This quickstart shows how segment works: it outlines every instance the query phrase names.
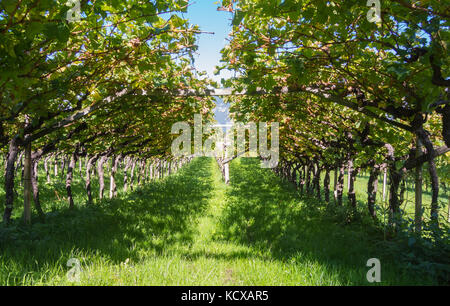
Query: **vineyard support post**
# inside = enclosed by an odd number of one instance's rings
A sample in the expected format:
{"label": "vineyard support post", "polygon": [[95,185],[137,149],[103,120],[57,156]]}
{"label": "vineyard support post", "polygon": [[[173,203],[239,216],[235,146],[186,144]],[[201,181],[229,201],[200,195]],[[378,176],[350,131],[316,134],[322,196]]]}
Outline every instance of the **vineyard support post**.
{"label": "vineyard support post", "polygon": [[224,166],[224,175],[225,183],[228,184],[230,183],[229,168],[229,163],[225,163]]}
{"label": "vineyard support post", "polygon": [[386,191],[387,187],[386,189],[387,183],[387,166],[385,163],[384,167],[384,171],[383,184],[383,202],[386,201]]}
{"label": "vineyard support post", "polygon": [[333,191],[335,203],[337,202],[337,190],[338,174],[338,167],[336,167],[334,171],[334,184]]}

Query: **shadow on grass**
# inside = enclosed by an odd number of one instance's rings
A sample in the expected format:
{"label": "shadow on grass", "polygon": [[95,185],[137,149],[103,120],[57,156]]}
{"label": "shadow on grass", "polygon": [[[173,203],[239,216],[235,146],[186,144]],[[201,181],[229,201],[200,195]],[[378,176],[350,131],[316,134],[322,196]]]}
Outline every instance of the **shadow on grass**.
{"label": "shadow on grass", "polygon": [[369,269],[366,265],[369,258],[380,258],[382,265],[383,284],[426,284],[429,280],[422,279],[420,275],[413,274],[399,266],[391,256],[386,254],[380,244],[382,237],[377,229],[370,223],[363,220],[344,226],[332,221],[334,217],[323,203],[314,199],[300,198],[293,185],[283,182],[269,170],[260,168],[258,159],[237,159],[230,165],[231,185],[227,193],[227,202],[220,220],[220,230],[217,238],[250,246],[258,250],[269,252],[273,259],[288,262],[310,261],[316,262],[325,267],[333,274],[337,274],[342,284],[348,284],[367,285],[366,274]]}
{"label": "shadow on grass", "polygon": [[0,264],[3,268],[0,272],[0,285],[8,278],[10,283],[20,283],[27,273],[34,273],[34,279],[39,279],[39,273],[45,273],[46,268],[58,266],[64,269],[69,258],[74,257],[82,259],[87,256],[93,258],[98,255],[102,258],[114,263],[119,263],[129,258],[133,260],[161,253],[178,243],[185,244],[192,242],[193,232],[197,218],[204,212],[208,204],[208,198],[212,189],[210,178],[210,162],[206,159],[196,159],[176,174],[160,181],[150,183],[141,188],[112,200],[105,200],[97,205],[79,207],[73,210],[63,209],[47,213],[46,224],[35,223],[29,227],[22,226],[19,219],[7,229],[0,225]]}

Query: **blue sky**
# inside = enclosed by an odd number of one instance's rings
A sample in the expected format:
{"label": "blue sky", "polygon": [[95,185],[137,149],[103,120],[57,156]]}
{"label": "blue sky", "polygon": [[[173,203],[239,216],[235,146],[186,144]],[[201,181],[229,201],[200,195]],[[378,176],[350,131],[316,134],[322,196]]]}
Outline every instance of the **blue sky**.
{"label": "blue sky", "polygon": [[[213,74],[215,67],[220,64],[221,55],[220,51],[227,43],[226,39],[231,31],[232,28],[231,23],[232,14],[227,12],[217,11],[219,4],[215,4],[216,0],[193,0],[188,8],[188,13],[183,16],[189,19],[191,24],[195,24],[199,25],[201,30],[207,32],[214,32],[214,34],[199,34],[199,48],[195,57],[195,67],[200,71],[206,71],[209,77],[220,83],[220,79],[231,76],[228,71],[223,71],[218,77]],[[229,122],[228,111],[228,106],[223,103],[222,99],[217,98],[216,104],[215,115],[216,120],[221,124],[225,124]]]}
{"label": "blue sky", "polygon": [[198,70],[207,72],[209,77],[220,83],[221,77],[226,78],[230,76],[229,72],[225,71],[220,76],[214,76],[215,66],[219,65],[221,56],[220,51],[227,43],[226,39],[231,31],[231,22],[232,14],[228,12],[216,11],[220,4],[215,4],[216,0],[196,0],[190,1],[190,5],[188,8],[188,13],[183,16],[189,19],[190,23],[199,25],[202,31],[213,32],[216,34],[199,34],[199,48],[195,60],[195,66]]}

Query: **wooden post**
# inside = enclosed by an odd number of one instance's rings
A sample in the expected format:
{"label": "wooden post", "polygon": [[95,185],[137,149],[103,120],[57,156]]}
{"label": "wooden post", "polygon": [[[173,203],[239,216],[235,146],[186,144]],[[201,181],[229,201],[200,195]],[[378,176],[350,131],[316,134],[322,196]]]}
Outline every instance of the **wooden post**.
{"label": "wooden post", "polygon": [[149,168],[150,174],[149,173],[150,179],[150,181],[153,181],[154,177],[153,168],[153,161],[151,161],[150,164]]}
{"label": "wooden post", "polygon": [[386,199],[386,194],[387,178],[387,167],[385,163],[384,167],[384,171],[383,184],[383,203]]}
{"label": "wooden post", "polygon": [[58,155],[56,154],[54,158],[54,173],[55,179],[58,175]]}
{"label": "wooden post", "polygon": [[350,160],[348,161],[347,180],[347,191],[350,192],[351,179],[352,165],[352,161]]}
{"label": "wooden post", "polygon": [[110,179],[110,183],[109,198],[111,199],[117,196],[117,186],[115,181],[115,177],[120,159],[121,158],[120,155],[118,156],[113,156],[113,158],[111,160],[111,166]]}
{"label": "wooden post", "polygon": [[226,163],[224,166],[224,175],[225,183],[228,184],[230,183],[229,168],[229,163]]}
{"label": "wooden post", "polygon": [[448,199],[449,197],[448,206],[448,220],[447,220],[450,224],[450,194],[449,196]]}
{"label": "wooden post", "polygon": [[334,189],[333,187],[334,193],[334,197],[336,203],[337,200],[337,190],[338,174],[338,169],[336,166],[334,173]]}

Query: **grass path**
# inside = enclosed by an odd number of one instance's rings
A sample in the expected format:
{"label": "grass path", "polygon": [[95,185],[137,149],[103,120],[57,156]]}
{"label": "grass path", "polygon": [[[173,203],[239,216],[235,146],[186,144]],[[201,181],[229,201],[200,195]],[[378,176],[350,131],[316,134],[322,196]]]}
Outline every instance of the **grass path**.
{"label": "grass path", "polygon": [[[45,224],[35,223],[31,229],[18,225],[8,229],[0,229],[0,284],[79,285],[366,285],[367,260],[373,257],[380,258],[382,263],[382,285],[433,283],[424,278],[400,267],[395,259],[386,255],[383,246],[377,246],[379,236],[363,224],[344,226],[337,223],[327,215],[326,207],[310,199],[300,199],[294,187],[280,181],[271,171],[260,168],[257,160],[237,159],[231,165],[231,186],[225,185],[214,159],[198,158],[174,175],[158,182],[154,182],[112,200],[107,200],[90,207],[79,204],[73,212],[61,207],[49,213]],[[72,284],[67,277],[67,260],[76,257],[81,263],[80,281]]]}

